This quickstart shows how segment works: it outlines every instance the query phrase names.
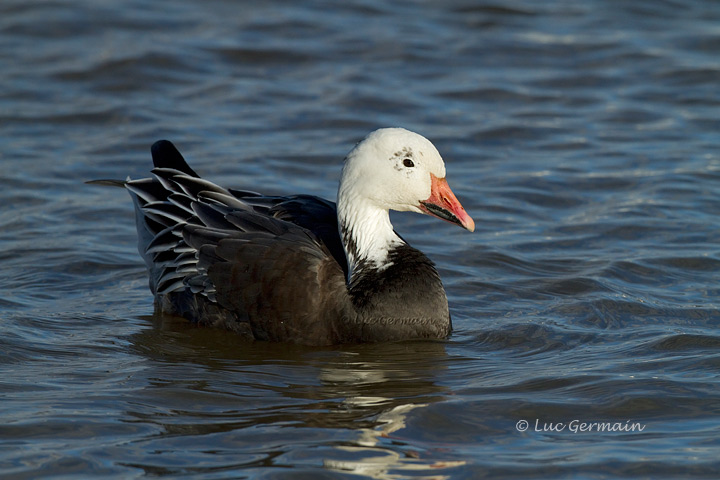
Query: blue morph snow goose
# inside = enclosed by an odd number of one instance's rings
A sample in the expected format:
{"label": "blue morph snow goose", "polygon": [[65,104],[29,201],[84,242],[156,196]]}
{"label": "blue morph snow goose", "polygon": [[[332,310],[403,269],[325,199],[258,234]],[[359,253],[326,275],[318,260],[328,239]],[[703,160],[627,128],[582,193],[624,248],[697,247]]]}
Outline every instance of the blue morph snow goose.
{"label": "blue morph snow goose", "polygon": [[190,168],[173,144],[162,139],[152,146],[154,177],[123,182],[134,198],[140,251],[149,269],[150,285],[160,312],[183,316],[199,324],[226,328],[251,339],[316,345],[445,338],[452,330],[446,294],[434,265],[423,253],[407,244],[392,228],[388,210],[410,211],[434,216],[474,231],[474,223],[448,186],[444,162],[433,144],[421,135],[397,127],[375,130],[353,148],[345,159],[336,203],[309,194],[280,197],[224,188],[201,178]]}

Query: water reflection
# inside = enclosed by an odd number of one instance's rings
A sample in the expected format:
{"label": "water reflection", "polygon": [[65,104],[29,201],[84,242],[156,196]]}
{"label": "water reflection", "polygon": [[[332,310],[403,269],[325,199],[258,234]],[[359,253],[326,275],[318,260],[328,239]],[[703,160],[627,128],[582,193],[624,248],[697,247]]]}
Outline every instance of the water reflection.
{"label": "water reflection", "polygon": [[[438,469],[465,464],[442,458],[442,453],[423,446],[402,434],[413,413],[447,397],[448,389],[438,382],[447,371],[449,360],[444,342],[413,342],[377,345],[357,345],[322,348],[245,341],[224,331],[194,327],[184,319],[158,314],[144,319],[153,325],[132,337],[132,348],[150,362],[145,372],[147,387],[138,392],[130,417],[159,426],[162,433],[147,440],[156,443],[171,442],[174,436],[200,436],[205,450],[221,449],[247,435],[252,435],[258,426],[275,426],[276,438],[257,446],[265,455],[265,461],[277,465],[284,456],[302,447],[312,437],[315,455],[320,450],[324,468],[379,478],[403,478],[403,472],[411,472],[415,478],[426,469],[431,476],[418,478],[440,478]],[[152,471],[156,461],[148,455],[138,467]],[[298,459],[287,459],[288,467],[297,466]]]}
{"label": "water reflection", "polygon": [[[444,475],[437,475],[438,470],[464,465],[466,461],[438,460],[423,460],[417,451],[400,451],[396,448],[390,448],[384,445],[389,441],[394,442],[392,434],[406,427],[406,418],[411,411],[429,406],[426,404],[403,404],[383,412],[376,417],[377,426],[373,428],[362,428],[356,429],[360,434],[354,445],[337,446],[337,450],[348,454],[347,458],[324,459],[323,465],[330,470],[359,474],[378,479],[395,479],[404,478],[403,472],[412,472],[413,478],[442,480],[450,477]],[[431,476],[417,476],[417,472],[433,472]]]}

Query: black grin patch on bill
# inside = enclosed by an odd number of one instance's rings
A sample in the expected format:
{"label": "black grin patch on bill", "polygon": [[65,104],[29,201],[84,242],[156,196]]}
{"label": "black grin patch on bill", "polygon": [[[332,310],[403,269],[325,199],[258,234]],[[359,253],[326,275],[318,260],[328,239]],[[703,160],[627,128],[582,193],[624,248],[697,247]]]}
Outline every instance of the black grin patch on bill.
{"label": "black grin patch on bill", "polygon": [[430,213],[442,219],[458,225],[462,226],[462,224],[458,217],[451,212],[441,207],[431,203],[425,202],[420,202]]}

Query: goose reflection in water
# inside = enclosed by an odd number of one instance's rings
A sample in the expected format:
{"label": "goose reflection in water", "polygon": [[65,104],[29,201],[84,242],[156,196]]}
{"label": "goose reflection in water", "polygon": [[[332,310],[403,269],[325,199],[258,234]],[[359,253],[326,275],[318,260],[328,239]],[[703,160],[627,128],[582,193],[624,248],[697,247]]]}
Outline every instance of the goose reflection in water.
{"label": "goose reflection in water", "polygon": [[[438,381],[445,375],[449,361],[444,341],[428,341],[316,348],[264,342],[243,342],[221,330],[198,328],[178,317],[157,314],[146,319],[154,325],[132,337],[132,346],[148,360],[144,369],[137,374],[147,376],[147,387],[136,393],[137,410],[128,414],[159,425],[162,431],[151,439],[157,451],[166,450],[177,434],[194,436],[197,447],[204,451],[238,450],[237,442],[248,442],[258,430],[273,425],[272,433],[264,433],[251,463],[263,462],[295,468],[307,468],[298,452],[312,447],[313,458],[322,457],[322,467],[332,471],[360,474],[380,479],[395,479],[404,477],[440,479],[465,462],[431,442],[417,442],[410,431],[429,427],[420,412],[447,397],[447,389]],[[334,428],[341,433],[320,446],[307,442]],[[409,433],[403,433],[412,421]]]}

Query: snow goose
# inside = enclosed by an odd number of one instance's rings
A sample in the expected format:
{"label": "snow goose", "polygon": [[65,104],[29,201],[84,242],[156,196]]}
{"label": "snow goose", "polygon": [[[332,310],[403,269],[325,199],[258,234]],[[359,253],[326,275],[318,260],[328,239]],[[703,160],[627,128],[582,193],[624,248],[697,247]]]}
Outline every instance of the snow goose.
{"label": "snow goose", "polygon": [[274,196],[224,188],[201,178],[190,168],[173,144],[162,139],[152,146],[155,177],[122,182],[134,198],[140,251],[149,269],[150,285],[160,312],[183,316],[199,324],[226,328],[251,339],[315,345],[446,338],[452,330],[446,294],[435,266],[423,253],[409,245],[392,229],[388,210],[410,211],[434,216],[474,231],[474,223],[448,186],[444,162],[433,144],[421,135],[397,127],[375,130],[353,148],[344,161],[336,203],[312,195]]}

